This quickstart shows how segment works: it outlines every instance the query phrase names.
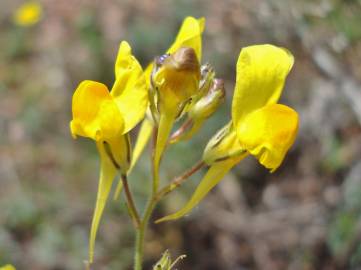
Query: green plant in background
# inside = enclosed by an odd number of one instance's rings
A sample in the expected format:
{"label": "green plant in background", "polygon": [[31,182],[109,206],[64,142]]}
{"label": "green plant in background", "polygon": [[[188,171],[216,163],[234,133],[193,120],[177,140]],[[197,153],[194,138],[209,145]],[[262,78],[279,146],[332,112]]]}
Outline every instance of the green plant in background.
{"label": "green plant in background", "polygon": [[[72,104],[73,116],[70,126],[72,135],[91,138],[95,141],[100,155],[101,165],[98,194],[90,233],[89,264],[93,262],[96,233],[114,179],[119,173],[120,179],[117,189],[116,196],[124,189],[129,215],[133,222],[136,235],[134,270],[141,270],[142,266],[145,234],[154,209],[160,200],[179,186],[191,175],[205,166],[210,167],[186,206],[176,213],[158,220],[158,222],[179,218],[188,212],[203,199],[208,192],[218,183],[229,170],[249,154],[254,155],[261,164],[273,171],[278,168],[295,139],[298,127],[298,114],[286,105],[277,104],[287,76],[293,65],[294,58],[287,50],[271,45],[258,45],[242,48],[237,65],[237,77],[232,106],[232,120],[212,138],[205,149],[202,160],[164,187],[160,188],[160,163],[168,146],[191,138],[217,109],[224,99],[225,94],[223,80],[215,78],[215,72],[209,64],[201,65],[202,42],[201,38],[204,27],[204,20],[187,17],[184,21],[174,43],[164,55],[155,58],[154,62],[147,67],[144,72],[132,53],[129,44],[123,41],[120,46],[115,66],[115,81],[110,93],[105,85],[92,81],[83,81],[75,91]],[[135,204],[128,183],[128,176],[143,150],[152,135],[154,140],[152,158],[152,187],[147,205],[142,216]],[[169,252],[165,252],[153,269],[171,269],[177,261],[172,263]],[[134,151],[132,150],[129,133],[142,119],[143,121]],[[172,133],[175,121],[181,121],[180,127]]]}

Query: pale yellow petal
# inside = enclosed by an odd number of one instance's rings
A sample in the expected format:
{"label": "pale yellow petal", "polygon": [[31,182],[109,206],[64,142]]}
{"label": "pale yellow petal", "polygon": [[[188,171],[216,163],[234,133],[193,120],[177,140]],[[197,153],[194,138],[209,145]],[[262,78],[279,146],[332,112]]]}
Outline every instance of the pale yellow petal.
{"label": "pale yellow petal", "polygon": [[237,164],[245,156],[242,156],[234,159],[230,159],[226,161],[218,162],[211,166],[203,178],[193,194],[191,198],[184,207],[175,213],[162,218],[156,221],[156,223],[173,220],[177,219],[185,215],[191,211],[194,207],[198,205],[201,200],[210,192],[210,190],[218,184],[228,172],[231,168]]}
{"label": "pale yellow petal", "polygon": [[190,47],[194,49],[198,58],[199,63],[201,61],[202,53],[202,34],[204,30],[205,22],[204,18],[197,19],[193,17],[186,17],[184,20],[176,38],[174,42],[168,50],[167,53],[171,54],[178,50],[179,48],[184,47]]}
{"label": "pale yellow petal", "polygon": [[148,105],[148,89],[146,83],[144,74],[141,66],[134,56],[132,54],[131,48],[127,42],[123,41],[120,45],[116,62],[115,67],[116,80],[111,91],[111,94],[114,98],[119,110],[123,116],[124,122],[123,134],[129,131],[143,119]]}
{"label": "pale yellow petal", "polygon": [[111,187],[114,179],[117,173],[117,170],[107,155],[104,147],[103,143],[97,143],[98,150],[100,154],[101,162],[101,167],[97,198],[96,200],[96,204],[92,221],[89,244],[89,262],[92,263],[94,258],[94,253],[95,241],[98,229],[100,222]]}
{"label": "pale yellow petal", "polygon": [[291,53],[285,49],[271,45],[265,44],[267,45],[256,45],[243,48],[240,53],[237,64],[237,77],[232,106],[232,121],[236,124],[249,113],[266,105],[277,103],[285,83],[286,78],[292,67],[294,62],[294,59]]}
{"label": "pale yellow petal", "polygon": [[94,81],[83,81],[78,87],[73,95],[72,106],[73,119],[70,124],[71,132],[74,137],[79,136],[89,137],[97,141],[112,138],[117,136],[123,131],[123,119],[117,106],[105,85]]}
{"label": "pale yellow petal", "polygon": [[240,122],[237,128],[237,135],[241,146],[249,151],[252,155],[256,156],[260,163],[272,171],[278,168],[282,162],[287,152],[294,142],[298,131],[298,114],[292,109],[284,105],[278,104],[271,104],[253,112],[247,116],[244,120]]}

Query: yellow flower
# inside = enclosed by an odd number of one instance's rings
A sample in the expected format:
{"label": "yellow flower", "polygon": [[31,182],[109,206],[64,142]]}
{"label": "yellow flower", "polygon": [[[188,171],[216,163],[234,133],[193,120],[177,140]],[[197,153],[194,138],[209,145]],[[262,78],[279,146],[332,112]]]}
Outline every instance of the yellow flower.
{"label": "yellow flower", "polygon": [[[204,30],[205,20],[204,18],[197,19],[192,17],[186,17],[183,22],[181,26],[177,36],[174,42],[171,46],[166,53],[169,54],[174,54],[178,50],[183,47],[188,47],[193,49],[197,57],[199,63],[201,62],[202,52],[202,34]],[[150,137],[153,128],[153,124],[150,119],[144,119],[144,120],[135,145],[131,167],[133,167],[142,152]],[[153,69],[153,62],[145,69],[145,74],[148,87],[150,87],[150,81],[151,73]],[[165,141],[168,139],[168,133],[166,136],[164,134]],[[181,89],[182,92],[186,89]]]}
{"label": "yellow flower", "polygon": [[203,199],[206,195],[223,177],[229,170],[249,154],[254,155],[261,164],[272,171],[276,170],[282,162],[287,152],[294,142],[298,129],[298,114],[291,108],[277,103],[282,91],[286,78],[294,63],[294,58],[287,50],[271,45],[266,44],[247,47],[241,50],[237,64],[237,77],[232,106],[232,121],[217,133],[210,141],[205,150],[203,159],[210,167],[188,203],[180,210],[174,214],[161,218],[158,222],[180,218],[187,213]]}
{"label": "yellow flower", "polygon": [[1,267],[0,266],[0,270],[16,270],[16,269],[13,265],[8,264],[6,265],[5,265]]}
{"label": "yellow flower", "polygon": [[30,26],[36,24],[41,19],[42,15],[42,7],[39,2],[34,2],[30,1],[25,3],[18,8],[13,15],[13,19],[16,24],[20,26]]}
{"label": "yellow flower", "polygon": [[148,105],[148,94],[144,74],[140,65],[131,52],[131,48],[127,42],[123,41],[120,45],[115,66],[115,81],[111,91],[103,84],[92,81],[84,81],[80,83],[73,96],[72,106],[73,116],[70,126],[73,137],[80,136],[87,137],[95,140],[101,159],[101,168],[97,199],[92,224],[90,236],[90,242],[89,261],[93,262],[94,244],[97,230],[99,225],[100,219],[114,179],[117,173],[126,174],[129,168],[131,160],[131,147],[128,132],[144,118],[145,112]]}

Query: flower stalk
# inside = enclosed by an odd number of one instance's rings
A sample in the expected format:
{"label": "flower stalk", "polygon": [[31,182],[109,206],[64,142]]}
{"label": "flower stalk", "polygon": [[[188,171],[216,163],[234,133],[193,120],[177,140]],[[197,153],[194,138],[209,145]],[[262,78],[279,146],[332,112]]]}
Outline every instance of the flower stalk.
{"label": "flower stalk", "polygon": [[126,175],[122,174],[121,177],[125,194],[126,199],[129,212],[134,224],[135,228],[137,229],[140,227],[141,223],[140,217],[139,216],[138,211],[135,205],[132,194],[129,187],[127,177]]}
{"label": "flower stalk", "polygon": [[175,177],[171,183],[161,189],[157,194],[155,198],[156,201],[158,201],[162,199],[163,197],[167,195],[175,189],[181,186],[187,179],[206,165],[204,161],[203,160],[198,162],[188,170],[181,175],[177,177]]}

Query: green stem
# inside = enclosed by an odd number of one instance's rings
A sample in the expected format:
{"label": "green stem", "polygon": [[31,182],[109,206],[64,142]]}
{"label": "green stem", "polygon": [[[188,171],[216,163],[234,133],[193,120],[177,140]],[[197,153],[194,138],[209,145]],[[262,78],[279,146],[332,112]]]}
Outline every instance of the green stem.
{"label": "green stem", "polygon": [[158,191],[157,177],[159,176],[158,169],[154,162],[155,150],[157,141],[157,137],[158,129],[154,128],[153,132],[152,157],[153,172],[152,191],[150,198],[145,208],[143,217],[142,217],[140,225],[136,233],[135,255],[134,260],[134,270],[142,270],[142,266],[144,250],[144,243],[146,230],[148,226],[150,219],[157,202],[155,198]]}
{"label": "green stem", "polygon": [[135,256],[135,261],[134,270],[142,270],[142,266],[144,250],[144,240],[147,227],[151,216],[156,204],[156,201],[152,198],[148,203],[143,217],[142,222],[138,230],[137,231],[136,237]]}

